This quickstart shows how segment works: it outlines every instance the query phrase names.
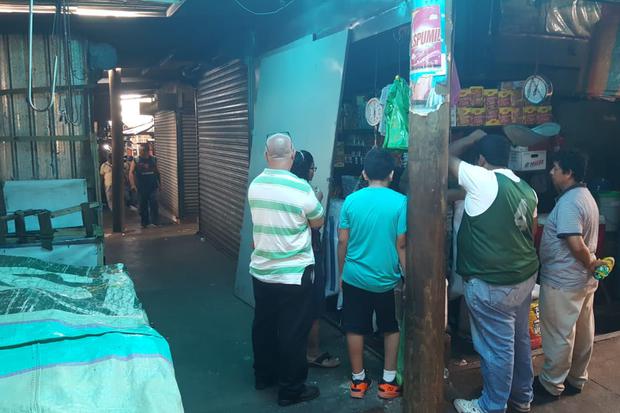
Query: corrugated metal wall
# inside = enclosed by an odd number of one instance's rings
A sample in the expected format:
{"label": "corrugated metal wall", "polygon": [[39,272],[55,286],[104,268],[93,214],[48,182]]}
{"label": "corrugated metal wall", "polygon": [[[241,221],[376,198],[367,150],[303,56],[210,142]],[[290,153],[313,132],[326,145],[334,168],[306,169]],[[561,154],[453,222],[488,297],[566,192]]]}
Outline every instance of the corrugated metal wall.
{"label": "corrugated metal wall", "polygon": [[[64,72],[63,59],[59,59],[57,91],[53,108],[45,112],[35,112],[28,106],[27,99],[28,75],[28,36],[16,35],[0,35],[0,181],[10,180],[41,179],[87,178],[91,199],[96,199],[97,175],[94,164],[94,152],[90,134],[90,115],[91,95],[87,86],[86,50],[85,41],[72,40],[71,47],[74,67],[72,71],[77,115],[75,125],[65,123],[61,120],[61,114],[67,94],[65,77],[59,75]],[[33,40],[33,83],[35,104],[41,108],[45,105],[49,96],[49,86],[51,82],[50,70],[53,66],[53,51],[57,45],[47,36],[35,36]]]}
{"label": "corrugated metal wall", "polygon": [[161,176],[160,201],[161,206],[169,212],[175,217],[180,217],[178,160],[179,158],[177,128],[177,114],[173,111],[160,111],[155,114],[154,121],[154,128],[155,142],[157,149],[157,156],[158,166]]}
{"label": "corrugated metal wall", "polygon": [[180,127],[182,132],[181,181],[182,195],[181,193],[182,207],[182,217],[185,219],[195,219],[198,215],[199,208],[198,147],[196,117],[193,109],[191,112],[185,112],[181,114],[181,123]]}
{"label": "corrugated metal wall", "polygon": [[197,111],[199,151],[200,193],[200,205],[199,224],[200,232],[217,246],[232,256],[238,256],[240,237],[248,181],[249,153],[248,99],[248,68],[240,61],[236,60],[228,64],[205,73],[199,83],[197,101]]}

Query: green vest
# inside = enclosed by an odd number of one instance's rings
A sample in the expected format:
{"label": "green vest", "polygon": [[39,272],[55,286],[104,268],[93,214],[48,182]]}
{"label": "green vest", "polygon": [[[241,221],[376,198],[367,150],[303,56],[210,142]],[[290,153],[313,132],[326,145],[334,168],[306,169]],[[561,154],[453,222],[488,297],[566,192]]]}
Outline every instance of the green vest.
{"label": "green vest", "polygon": [[463,276],[475,277],[492,284],[505,285],[513,285],[524,281],[530,277],[538,270],[539,264],[534,245],[533,228],[533,216],[537,203],[533,190],[525,181],[515,182],[500,173],[495,173],[499,185],[497,197],[487,211],[473,218],[465,213],[458,233],[457,272]]}

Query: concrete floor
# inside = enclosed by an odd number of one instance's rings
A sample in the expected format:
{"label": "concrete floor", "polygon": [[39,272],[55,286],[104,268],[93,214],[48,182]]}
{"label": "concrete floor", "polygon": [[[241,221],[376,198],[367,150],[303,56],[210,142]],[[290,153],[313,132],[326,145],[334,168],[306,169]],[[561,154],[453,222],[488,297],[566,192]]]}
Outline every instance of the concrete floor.
{"label": "concrete floor", "polygon": [[[320,398],[311,402],[285,408],[277,407],[275,390],[255,391],[253,387],[252,358],[250,335],[253,309],[233,296],[233,290],[236,262],[196,236],[196,225],[167,225],[154,229],[140,229],[135,214],[130,216],[126,234],[106,234],[106,259],[108,263],[121,262],[126,265],[133,279],[139,296],[153,326],[168,339],[172,352],[176,373],[186,412],[190,413],[225,412],[229,413],[244,412],[401,412],[401,401],[383,402],[376,397],[376,386],[364,400],[352,400],[348,394],[348,380],[350,368],[346,359],[345,341],[341,333],[326,323],[322,324],[321,336],[324,348],[344,361],[342,366],[333,370],[311,369],[308,382],[319,385],[322,393]],[[614,338],[596,344],[591,370],[591,382],[582,395],[566,398],[554,404],[533,409],[535,413],[620,412],[620,382],[618,374],[620,370],[620,339]],[[482,386],[479,371],[475,368],[463,369],[452,365],[452,377],[458,396],[475,396]],[[366,368],[374,378],[379,377],[382,368],[381,361],[371,354],[366,354]],[[446,403],[445,412],[454,412],[450,404]],[[541,356],[534,360],[537,366],[541,363]]]}
{"label": "concrete floor", "polygon": [[[321,412],[400,412],[400,401],[382,402],[373,391],[365,400],[352,400],[348,394],[348,380],[350,368],[346,361],[339,368],[331,370],[310,369],[309,383],[319,384],[322,394],[318,400],[282,409],[277,406],[275,390],[255,391],[253,386],[252,353],[250,337],[253,309],[232,295],[237,263],[195,235],[195,225],[167,225],[159,228],[142,230],[136,223],[129,223],[126,235],[107,235],[105,245],[106,263],[122,262],[126,265],[134,281],[138,295],[152,324],[170,342],[176,373],[186,412],[190,413],[215,412]],[[342,359],[346,359],[344,336],[324,322],[321,331],[324,348]],[[382,370],[382,361],[367,353],[367,369],[373,377],[378,377]]]}

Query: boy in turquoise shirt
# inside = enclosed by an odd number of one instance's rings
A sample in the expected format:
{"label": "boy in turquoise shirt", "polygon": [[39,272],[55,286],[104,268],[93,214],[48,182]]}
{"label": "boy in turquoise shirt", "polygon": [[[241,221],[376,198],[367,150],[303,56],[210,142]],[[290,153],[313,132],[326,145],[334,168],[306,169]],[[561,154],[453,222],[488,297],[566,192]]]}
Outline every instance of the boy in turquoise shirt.
{"label": "boy in turquoise shirt", "polygon": [[351,397],[362,399],[372,382],[363,369],[363,355],[364,335],[372,333],[372,317],[375,312],[379,332],[384,335],[385,361],[383,376],[378,387],[379,398],[390,399],[400,396],[401,390],[396,381],[396,369],[399,339],[399,329],[395,314],[394,288],[401,278],[401,271],[405,266],[406,226],[407,202],[406,197],[388,188],[394,176],[394,162],[390,153],[382,149],[375,148],[368,153],[364,161],[363,175],[370,185],[348,196],[343,205],[340,218],[338,252],[339,268],[342,275],[343,305],[343,327],[347,335],[349,355],[352,368]]}

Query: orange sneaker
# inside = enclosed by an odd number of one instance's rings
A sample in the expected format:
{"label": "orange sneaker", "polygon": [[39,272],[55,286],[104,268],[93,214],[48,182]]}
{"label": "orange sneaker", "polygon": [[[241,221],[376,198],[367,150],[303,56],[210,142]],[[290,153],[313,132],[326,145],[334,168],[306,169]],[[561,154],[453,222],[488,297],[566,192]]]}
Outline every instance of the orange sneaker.
{"label": "orange sneaker", "polygon": [[363,398],[370,387],[372,382],[372,380],[368,376],[361,380],[352,380],[350,387],[350,395],[352,398],[356,398],[360,399]]}
{"label": "orange sneaker", "polygon": [[396,379],[391,382],[386,382],[382,379],[378,386],[378,397],[382,399],[393,399],[401,396],[401,386],[397,384]]}

